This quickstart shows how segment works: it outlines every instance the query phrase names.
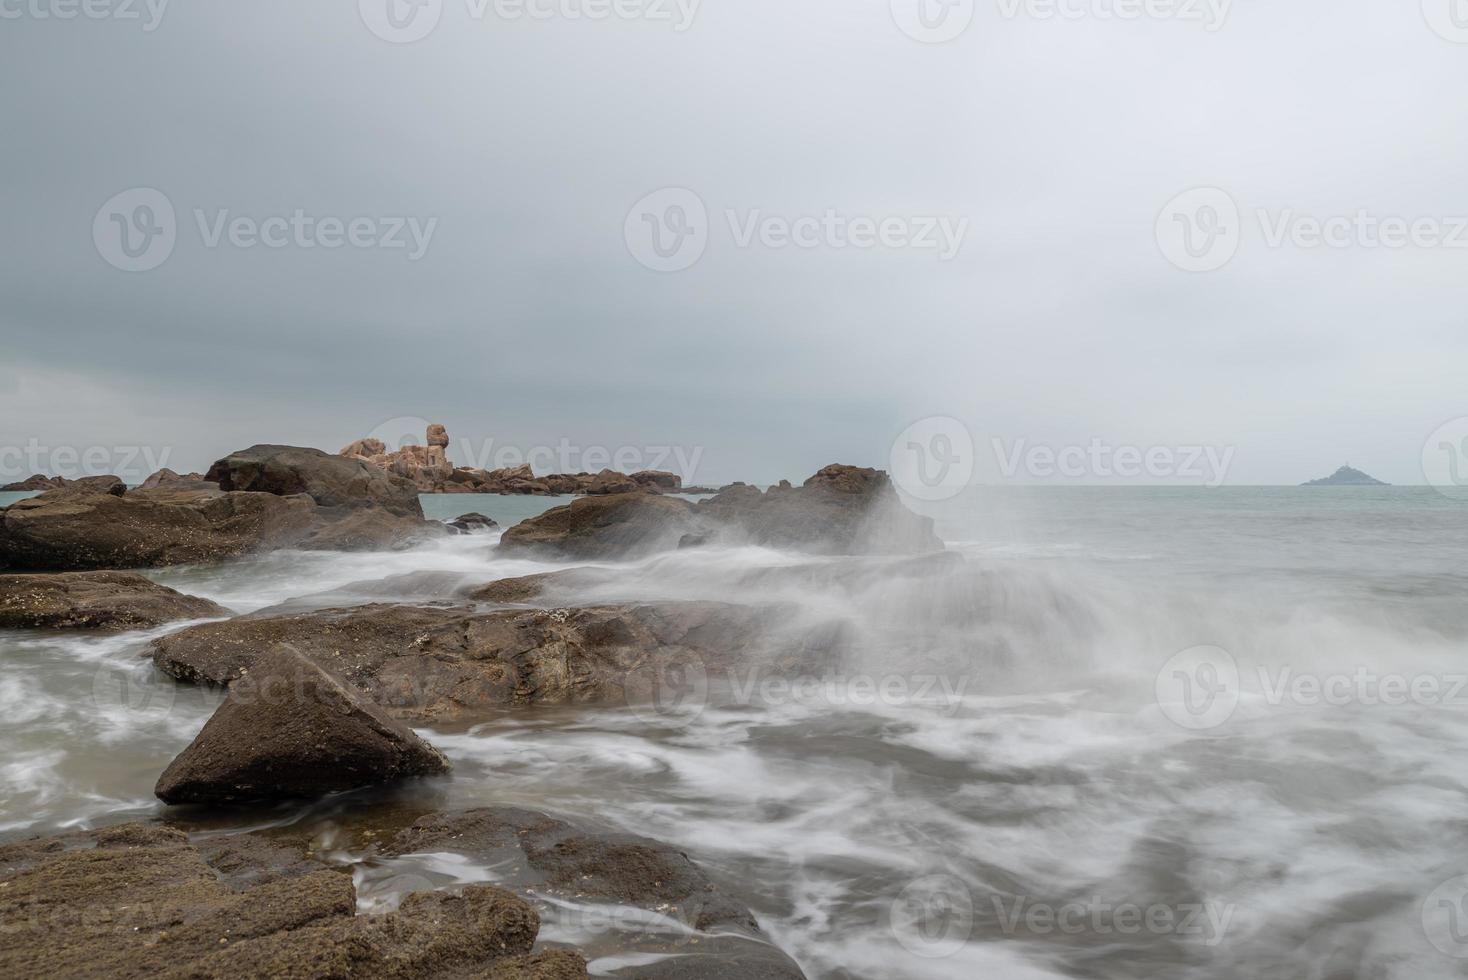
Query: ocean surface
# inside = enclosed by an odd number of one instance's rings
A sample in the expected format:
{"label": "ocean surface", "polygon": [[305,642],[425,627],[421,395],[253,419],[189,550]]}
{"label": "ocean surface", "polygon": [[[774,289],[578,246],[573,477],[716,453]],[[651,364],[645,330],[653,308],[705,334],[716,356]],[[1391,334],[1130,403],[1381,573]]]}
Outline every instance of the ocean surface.
{"label": "ocean surface", "polygon": [[[354,864],[363,909],[389,907],[404,890],[495,877],[496,871],[424,856],[384,863],[351,844],[382,806],[517,804],[607,823],[677,844],[755,911],[767,933],[814,978],[1379,978],[1468,976],[1468,507],[1427,488],[979,488],[928,511],[960,562],[934,575],[888,559],[821,559],[758,548],[695,549],[612,566],[584,601],[690,598],[796,602],[850,626],[843,666],[804,685],[718,677],[672,707],[618,706],[505,711],[424,734],[454,761],[453,778],[242,815],[170,815],[150,793],[159,772],[201,727],[221,695],[175,684],[139,658],[150,638],[182,626],[115,636],[0,632],[0,840],[158,816],[199,832],[289,824],[310,830],[332,859]],[[242,612],[414,570],[451,570],[482,581],[564,566],[495,557],[493,531],[392,554],[277,553],[220,567],[153,570],[151,577]],[[615,975],[642,925],[614,915],[597,927],[550,909],[543,937],[588,947],[594,974]],[[478,511],[507,526],[561,500],[459,495],[423,498],[431,517]]]}

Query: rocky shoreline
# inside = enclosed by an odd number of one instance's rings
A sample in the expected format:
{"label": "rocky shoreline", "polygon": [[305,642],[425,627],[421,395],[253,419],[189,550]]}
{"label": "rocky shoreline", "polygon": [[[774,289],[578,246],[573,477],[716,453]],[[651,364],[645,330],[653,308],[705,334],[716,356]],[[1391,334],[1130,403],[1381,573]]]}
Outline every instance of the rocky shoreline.
{"label": "rocky shoreline", "polygon": [[[771,676],[815,673],[840,660],[844,627],[791,605],[684,601],[575,603],[577,584],[615,571],[577,568],[476,584],[429,575],[391,585],[416,601],[264,609],[245,615],[162,586],[132,570],[224,562],[281,549],[359,551],[400,549],[496,528],[483,514],[448,523],[426,520],[417,496],[431,480],[517,493],[563,492],[568,483],[504,473],[461,484],[444,469],[442,427],[428,443],[389,454],[360,443],[337,455],[296,447],[260,445],[223,457],[202,474],[162,476],[132,490],[114,478],[65,483],[0,510],[0,629],[118,631],[181,625],[146,646],[155,668],[175,682],[224,688],[228,693],[193,742],[160,770],[155,793],[164,803],[190,811],[262,807],[416,780],[452,780],[451,760],[407,726],[551,704],[633,706],[657,699],[664,677],[754,666]],[[390,913],[359,913],[350,876],[291,843],[258,834],[187,836],[164,821],[24,841],[0,847],[0,972],[6,975],[219,977],[240,975],[545,978],[587,977],[586,957],[560,946],[536,950],[537,902],[557,893],[676,914],[687,935],[621,977],[799,978],[800,969],[764,937],[749,910],[719,891],[687,856],[659,842],[580,827],[535,811],[493,807],[420,815],[372,852],[390,856],[431,849],[518,861],[530,883],[517,893],[487,881],[410,894]],[[732,487],[697,503],[667,495],[682,489],[672,474],[576,475],[580,498],[505,529],[494,546],[500,554],[560,561],[616,561],[716,545],[753,545],[823,555],[943,556],[930,521],[906,510],[880,471],[832,464],[798,486]],[[944,563],[927,563],[914,574],[941,574]]]}

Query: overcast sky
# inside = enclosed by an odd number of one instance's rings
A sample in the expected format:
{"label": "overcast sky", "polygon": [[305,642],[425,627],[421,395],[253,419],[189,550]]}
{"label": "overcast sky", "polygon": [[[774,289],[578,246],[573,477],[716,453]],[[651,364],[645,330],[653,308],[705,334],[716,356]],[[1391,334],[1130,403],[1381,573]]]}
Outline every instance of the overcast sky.
{"label": "overcast sky", "polygon": [[[143,0],[88,0],[96,18],[59,19],[69,0],[0,0],[1,324],[0,447],[148,447],[181,471],[258,441],[337,447],[405,416],[447,424],[461,464],[479,447],[645,447],[680,446],[702,481],[799,479],[832,460],[886,466],[897,434],[931,415],[958,418],[974,443],[975,480],[995,481],[1018,446],[1207,447],[1232,451],[1228,483],[1299,483],[1348,461],[1392,483],[1422,483],[1422,446],[1442,423],[1468,414],[1468,224],[1468,133],[1462,106],[1468,51],[1444,1],[1300,0],[1219,8],[1187,0],[1152,0],[1157,17],[1109,18],[1119,0],[1061,0],[1071,16],[1046,18],[1044,0],[931,3],[923,19],[908,0],[622,0],[606,19],[571,18],[579,0],[531,0],[541,19],[469,0],[179,2],[150,12]],[[1356,220],[1338,247],[1310,247],[1308,221],[1366,212],[1370,221],[1428,218],[1415,245],[1376,248]],[[1167,214],[1170,201],[1193,188],[1220,188],[1239,212]],[[134,188],[155,190],[175,212],[167,234],[160,211]],[[780,224],[804,216],[802,243],[788,243]],[[243,216],[280,247],[258,243]]]}

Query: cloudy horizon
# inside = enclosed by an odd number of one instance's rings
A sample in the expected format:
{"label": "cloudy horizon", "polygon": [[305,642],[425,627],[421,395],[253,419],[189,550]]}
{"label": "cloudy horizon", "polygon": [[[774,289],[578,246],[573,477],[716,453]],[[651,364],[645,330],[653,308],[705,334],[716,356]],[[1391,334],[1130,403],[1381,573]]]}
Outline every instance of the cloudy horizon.
{"label": "cloudy horizon", "polygon": [[[690,459],[698,482],[800,480],[831,461],[887,467],[895,442],[967,439],[974,482],[1300,484],[1349,463],[1390,484],[1422,484],[1425,457],[1468,436],[1460,367],[1468,361],[1468,191],[1461,186],[1468,142],[1448,95],[1468,73],[1468,23],[1447,0],[1388,6],[1313,0],[1276,10],[1217,1],[876,0],[816,4],[538,0],[367,0],[298,7],[277,0],[240,8],[118,0],[0,0],[4,109],[4,362],[0,366],[0,482],[64,470],[68,452],[141,450],[183,472],[260,441],[337,448],[408,418],[446,424],[456,462],[477,466],[529,456],[585,468],[587,448],[671,470]],[[1076,473],[1034,461],[1035,446],[1079,463]],[[1118,475],[1114,460],[1151,455],[1158,466]]]}

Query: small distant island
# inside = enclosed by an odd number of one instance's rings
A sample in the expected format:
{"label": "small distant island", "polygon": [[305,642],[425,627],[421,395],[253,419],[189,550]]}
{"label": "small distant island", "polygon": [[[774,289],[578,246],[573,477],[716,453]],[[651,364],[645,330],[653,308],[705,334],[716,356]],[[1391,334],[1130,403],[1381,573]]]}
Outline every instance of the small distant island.
{"label": "small distant island", "polygon": [[1306,482],[1302,486],[1387,486],[1390,485],[1348,465],[1344,465],[1330,476]]}

